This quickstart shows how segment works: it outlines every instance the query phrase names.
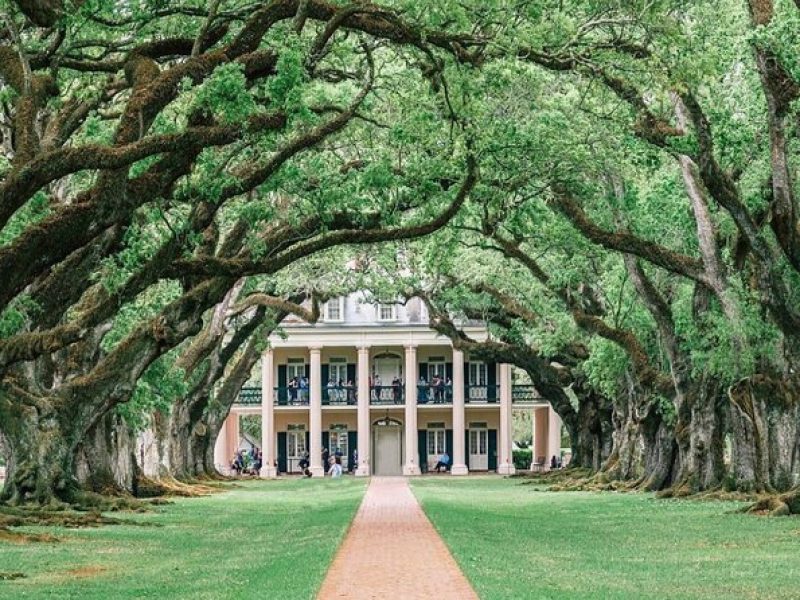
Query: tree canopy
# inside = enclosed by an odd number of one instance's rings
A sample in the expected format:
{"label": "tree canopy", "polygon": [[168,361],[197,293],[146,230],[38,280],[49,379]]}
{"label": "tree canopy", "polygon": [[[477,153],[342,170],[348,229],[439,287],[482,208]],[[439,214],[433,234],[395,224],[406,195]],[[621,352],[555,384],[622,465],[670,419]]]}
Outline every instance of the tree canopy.
{"label": "tree canopy", "polygon": [[[14,466],[2,497],[11,503],[75,498],[76,455],[87,457],[96,428],[158,409],[172,416],[175,474],[185,478],[208,470],[215,434],[256,361],[265,338],[290,313],[313,322],[325,298],[363,287],[386,299],[422,297],[432,316],[431,325],[461,348],[519,366],[566,422],[576,465],[643,487],[684,492],[721,487],[764,490],[790,489],[800,478],[800,389],[797,382],[800,327],[800,223],[796,195],[800,3],[783,0],[532,1],[351,3],[314,1],[41,1],[4,3],[0,57],[0,174],[0,430]],[[459,330],[459,317],[484,319],[493,335],[483,344]]]}

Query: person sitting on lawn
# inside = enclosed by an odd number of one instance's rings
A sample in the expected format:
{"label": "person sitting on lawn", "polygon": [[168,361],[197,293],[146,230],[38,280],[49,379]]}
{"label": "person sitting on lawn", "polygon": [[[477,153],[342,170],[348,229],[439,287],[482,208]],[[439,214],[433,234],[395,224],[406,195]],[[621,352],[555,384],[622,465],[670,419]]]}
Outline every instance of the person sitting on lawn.
{"label": "person sitting on lawn", "polygon": [[446,472],[449,468],[450,462],[450,458],[446,450],[440,457],[435,467],[436,472],[440,474],[442,467]]}

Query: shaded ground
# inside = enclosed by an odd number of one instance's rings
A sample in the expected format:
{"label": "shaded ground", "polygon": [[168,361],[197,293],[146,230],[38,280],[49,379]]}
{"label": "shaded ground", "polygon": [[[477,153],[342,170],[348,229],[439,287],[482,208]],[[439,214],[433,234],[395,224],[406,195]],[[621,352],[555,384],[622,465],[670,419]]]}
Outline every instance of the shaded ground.
{"label": "shaded ground", "polygon": [[0,571],[16,577],[0,578],[0,598],[116,599],[141,597],[210,599],[241,598],[313,598],[365,491],[366,481],[347,478],[340,480],[245,481],[231,491],[202,498],[180,499],[150,514],[114,515],[159,525],[155,527],[115,526],[79,530],[50,527],[30,527],[26,531],[54,535],[63,541],[56,543],[5,543],[0,539]]}
{"label": "shaded ground", "polygon": [[702,502],[687,500],[656,500],[651,495],[578,492],[547,492],[517,480],[492,477],[426,478],[412,480],[412,489],[481,599],[536,598],[679,598],[683,599],[722,598],[797,598],[800,587],[800,517],[764,518],[731,512],[743,505],[730,502]]}

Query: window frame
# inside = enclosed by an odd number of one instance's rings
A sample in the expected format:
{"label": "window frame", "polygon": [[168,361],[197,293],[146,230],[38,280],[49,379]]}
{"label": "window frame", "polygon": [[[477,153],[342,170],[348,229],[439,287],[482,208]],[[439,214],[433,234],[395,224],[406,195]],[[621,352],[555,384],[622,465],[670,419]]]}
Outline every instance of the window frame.
{"label": "window frame", "polygon": [[[380,322],[393,322],[397,320],[397,305],[393,303],[378,303],[377,308],[377,320]],[[390,311],[390,318],[383,318],[383,309],[387,307]]]}
{"label": "window frame", "polygon": [[[338,323],[344,322],[344,297],[339,297],[337,298],[332,298],[326,301],[324,306],[323,315],[325,322]],[[330,313],[331,303],[336,301],[339,314],[337,318],[332,317]]]}
{"label": "window frame", "polygon": [[427,428],[426,445],[427,455],[437,457],[437,458],[446,451],[446,430],[443,428]]}

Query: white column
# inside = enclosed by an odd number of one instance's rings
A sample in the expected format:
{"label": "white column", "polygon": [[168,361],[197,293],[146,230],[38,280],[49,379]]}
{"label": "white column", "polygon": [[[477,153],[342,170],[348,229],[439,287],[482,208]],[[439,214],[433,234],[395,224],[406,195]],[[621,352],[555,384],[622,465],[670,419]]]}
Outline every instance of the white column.
{"label": "white column", "polygon": [[405,460],[403,468],[403,475],[419,475],[421,471],[418,462],[417,411],[417,396],[416,392],[417,378],[417,357],[416,346],[408,344],[405,348]]}
{"label": "white column", "polygon": [[231,411],[225,421],[226,437],[226,461],[229,468],[233,458],[233,456],[238,450],[240,437],[239,422],[239,415],[237,412]]}
{"label": "white column", "polygon": [[534,409],[534,453],[534,462],[539,461],[543,461],[542,467],[543,471],[549,469],[550,459],[548,447],[549,439],[549,419],[548,415],[549,407],[540,407]]}
{"label": "white column", "polygon": [[550,405],[547,410],[548,425],[549,431],[547,446],[548,448],[548,464],[554,455],[559,461],[561,457],[561,419]]}
{"label": "white column", "polygon": [[355,476],[369,476],[371,472],[370,465],[370,444],[371,440],[370,403],[369,376],[369,347],[363,346],[358,348],[357,377],[357,401],[358,411],[357,415],[358,457],[358,463]]}
{"label": "white column", "polygon": [[228,446],[227,439],[227,431],[226,422],[223,422],[223,424],[219,431],[215,444],[214,457],[215,468],[222,474],[228,474],[230,468],[231,456],[227,455]]}
{"label": "white column", "polygon": [[321,347],[313,347],[309,348],[310,356],[310,451],[310,471],[313,477],[324,477],[324,469],[322,465],[322,441],[321,437],[322,429],[322,408],[321,353]]}
{"label": "white column", "polygon": [[498,474],[510,475],[515,473],[515,468],[513,464],[512,449],[512,412],[511,365],[503,362],[500,366],[500,439],[498,451]]}
{"label": "white column", "polygon": [[465,400],[464,393],[465,389],[464,356],[462,351],[453,349],[453,369],[452,390],[453,402],[452,417],[453,439],[453,451],[451,475],[466,475],[468,471],[465,458]]}
{"label": "white column", "polygon": [[274,442],[275,435],[274,412],[274,360],[272,348],[262,352],[261,363],[262,401],[261,407],[262,425],[262,435],[261,446],[263,461],[260,474],[262,478],[273,478],[277,476],[277,469],[275,465]]}

